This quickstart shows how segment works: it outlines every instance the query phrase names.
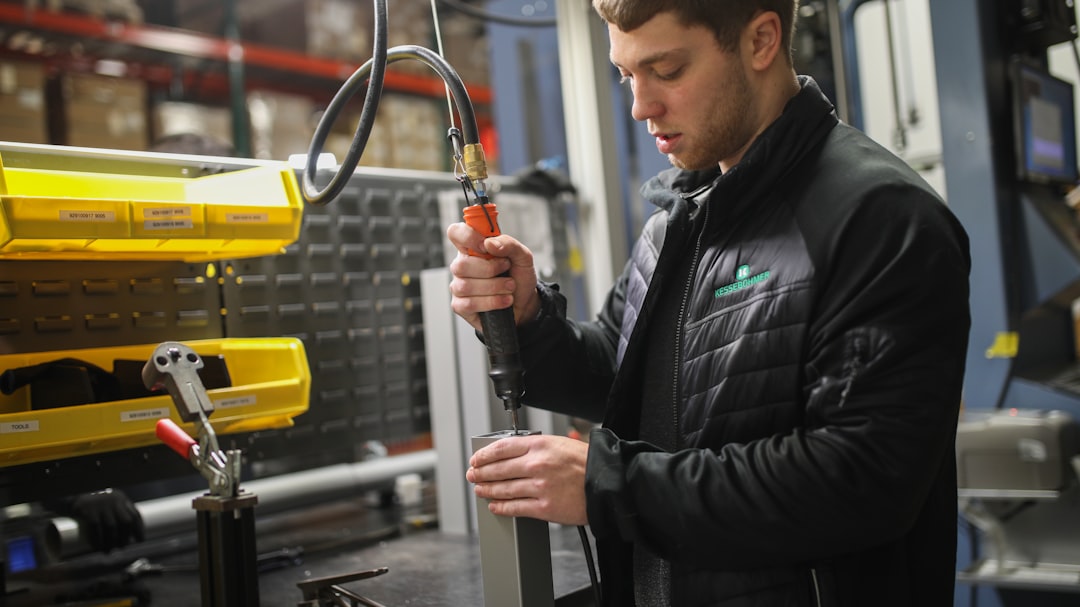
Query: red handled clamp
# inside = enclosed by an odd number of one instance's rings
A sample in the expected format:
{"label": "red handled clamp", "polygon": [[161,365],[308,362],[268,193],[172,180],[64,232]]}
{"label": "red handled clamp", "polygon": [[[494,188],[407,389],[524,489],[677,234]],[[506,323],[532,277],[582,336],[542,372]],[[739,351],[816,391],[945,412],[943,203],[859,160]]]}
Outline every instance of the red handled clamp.
{"label": "red handled clamp", "polygon": [[156,427],[156,436],[172,449],[189,460],[192,464],[209,483],[211,495],[223,497],[234,497],[238,494],[241,468],[241,452],[237,450],[221,451],[215,433],[207,418],[215,409],[197,372],[203,365],[202,359],[189,346],[176,342],[165,342],[158,346],[142,369],[142,377],[145,387],[152,391],[164,388],[168,391],[183,421],[197,424],[199,441],[192,438],[170,419],[159,420]]}

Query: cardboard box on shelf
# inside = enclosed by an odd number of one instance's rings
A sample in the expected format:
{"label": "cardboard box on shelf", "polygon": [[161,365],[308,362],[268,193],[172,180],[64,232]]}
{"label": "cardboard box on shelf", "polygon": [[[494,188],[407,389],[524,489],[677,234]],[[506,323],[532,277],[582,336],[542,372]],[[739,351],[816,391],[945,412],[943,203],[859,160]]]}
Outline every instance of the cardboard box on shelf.
{"label": "cardboard box on shelf", "polygon": [[315,126],[315,103],[307,97],[285,93],[266,91],[254,91],[248,94],[248,109],[251,126],[252,157],[263,159],[286,160],[291,154],[307,154]]}
{"label": "cardboard box on shelf", "polygon": [[389,137],[392,141],[392,166],[399,168],[440,171],[449,170],[451,153],[450,146],[445,137],[448,126],[448,113],[444,100],[401,94],[388,93],[383,96],[380,106],[389,127]]}
{"label": "cardboard box on shelf", "polygon": [[[235,13],[241,41],[301,52],[305,51],[306,44],[303,23],[305,19],[305,4],[296,0],[244,0],[236,2]],[[223,37],[228,15],[226,2],[202,0],[172,0],[171,7],[160,6],[153,2],[147,3],[147,18],[150,22],[218,38]]]}
{"label": "cardboard box on shelf", "polygon": [[242,41],[302,53],[307,51],[307,33],[303,25],[307,17],[305,2],[293,0],[259,0],[237,3],[237,17],[239,21],[239,34]]}
{"label": "cardboard box on shelf", "polygon": [[373,55],[373,31],[374,13],[371,5],[347,0],[307,0],[307,9],[305,13],[307,52],[315,56],[357,63],[363,63]]}
{"label": "cardboard box on shelf", "polygon": [[118,20],[134,24],[142,24],[144,15],[143,10],[135,0],[27,0],[26,4],[32,8],[40,8],[54,12],[70,12],[88,15],[98,19]]}
{"label": "cardboard box on shelf", "polygon": [[91,102],[106,105],[115,103],[127,107],[135,107],[144,104],[147,96],[146,85],[144,81],[96,74],[82,73],[66,73],[62,75],[62,90],[65,100]]}
{"label": "cardboard box on shelf", "polygon": [[60,92],[63,109],[64,127],[63,144],[77,146],[140,150],[145,150],[148,144],[147,97],[146,85],[143,81],[92,74],[66,73],[60,77]]}
{"label": "cardboard box on shelf", "polygon": [[[377,114],[358,165],[367,166],[438,171],[450,170],[452,150],[445,137],[448,126],[447,112],[444,100],[384,91]],[[343,161],[353,140],[359,117],[359,110],[337,119],[322,151],[333,153],[338,163]]]}
{"label": "cardboard box on shelf", "polygon": [[17,121],[11,122],[0,113],[0,141],[6,141],[24,143],[47,144],[49,140],[46,130],[43,126],[27,125]]}
{"label": "cardboard box on shelf", "polygon": [[490,72],[489,41],[484,24],[476,19],[468,16],[450,12],[443,12],[440,23],[446,59],[467,85],[487,86],[491,83]]}
{"label": "cardboard box on shelf", "polygon": [[145,150],[148,146],[147,138],[142,135],[128,135],[120,136],[107,131],[83,130],[69,131],[66,145],[82,147],[139,151]]}
{"label": "cardboard box on shelf", "polygon": [[49,143],[45,97],[45,71],[42,65],[29,62],[4,60],[0,62],[0,140],[28,143]]}
{"label": "cardboard box on shelf", "polygon": [[153,129],[153,140],[157,141],[164,137],[181,134],[192,134],[211,137],[224,144],[233,145],[232,115],[230,109],[188,102],[172,101],[156,102],[151,110]]}
{"label": "cardboard box on shelf", "polygon": [[[377,167],[394,167],[393,142],[389,115],[381,103],[358,164],[362,166]],[[343,162],[354,139],[359,120],[359,111],[338,117],[327,139],[322,151],[333,154],[338,163]]]}
{"label": "cardboard box on shelf", "polygon": [[[418,45],[436,49],[430,2],[395,3],[390,12],[388,22],[387,43],[390,48],[403,45]],[[421,62],[413,60],[400,60],[391,64],[387,69],[403,73],[437,78],[434,72]],[[367,57],[371,56],[370,49]]]}
{"label": "cardboard box on shelf", "polygon": [[155,7],[152,13],[146,14],[149,22],[203,34],[215,36],[221,36],[225,15],[225,2],[207,2],[203,0],[173,0],[171,7],[163,6]]}

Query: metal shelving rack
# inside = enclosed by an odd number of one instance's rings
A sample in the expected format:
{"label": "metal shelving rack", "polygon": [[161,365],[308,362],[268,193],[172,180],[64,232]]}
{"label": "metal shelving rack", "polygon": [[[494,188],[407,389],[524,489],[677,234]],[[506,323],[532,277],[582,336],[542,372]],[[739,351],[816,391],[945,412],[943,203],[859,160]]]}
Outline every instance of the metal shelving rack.
{"label": "metal shelving rack", "polygon": [[[189,89],[197,86],[202,95],[228,98],[233,114],[234,144],[240,156],[248,156],[250,151],[244,92],[253,87],[299,92],[321,101],[328,101],[343,81],[361,65],[241,40],[234,8],[237,0],[229,0],[225,27],[226,35],[220,37],[187,30],[147,24],[135,24],[74,13],[49,11],[30,7],[23,3],[0,2],[0,30],[29,31],[59,42],[78,42],[81,48],[78,56],[69,51],[46,56],[0,48],[2,53],[59,67],[74,66],[84,69],[88,58],[117,60],[126,63],[130,75],[156,87]],[[439,77],[388,70],[384,83],[385,90],[442,99],[445,95],[445,85]],[[490,87],[466,83],[471,98],[476,105],[489,105],[493,99]],[[185,69],[174,59],[185,59],[225,66],[221,72],[203,69]],[[490,121],[481,117],[481,128],[490,128]]]}

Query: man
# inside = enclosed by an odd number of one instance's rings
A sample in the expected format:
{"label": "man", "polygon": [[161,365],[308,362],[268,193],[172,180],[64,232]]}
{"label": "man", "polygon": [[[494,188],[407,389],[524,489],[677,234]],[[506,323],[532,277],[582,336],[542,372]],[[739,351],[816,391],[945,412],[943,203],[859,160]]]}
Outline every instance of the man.
{"label": "man", "polygon": [[[526,371],[525,403],[604,422],[587,443],[553,435],[501,440],[474,454],[467,476],[495,514],[533,517],[565,524],[589,524],[598,544],[605,606],[943,606],[952,604],[956,536],[955,435],[969,324],[967,280],[970,264],[966,234],[929,186],[898,159],[838,118],[811,78],[795,76],[790,56],[795,0],[593,0],[609,29],[611,58],[633,90],[633,111],[674,166],[648,182],[641,192],[657,206],[595,322],[566,320],[566,303],[554,285],[538,283],[529,250],[508,235],[485,239],[462,223],[449,227],[448,236],[461,253],[452,264],[452,308],[479,330],[478,312],[514,305]],[[469,248],[494,255],[490,260],[465,255]]]}

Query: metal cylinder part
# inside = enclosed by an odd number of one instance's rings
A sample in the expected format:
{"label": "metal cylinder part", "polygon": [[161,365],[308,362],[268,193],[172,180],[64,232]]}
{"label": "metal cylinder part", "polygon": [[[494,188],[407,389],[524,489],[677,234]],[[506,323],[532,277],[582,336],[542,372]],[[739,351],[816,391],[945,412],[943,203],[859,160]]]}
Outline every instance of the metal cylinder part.
{"label": "metal cylinder part", "polygon": [[[553,607],[554,593],[549,527],[547,522],[531,518],[498,516],[490,512],[484,500],[477,498],[477,526],[479,537],[484,596],[485,605],[505,607]],[[536,431],[520,430],[505,430],[488,434],[473,436],[471,440],[473,453],[498,440],[512,440],[516,437],[540,434]]]}

